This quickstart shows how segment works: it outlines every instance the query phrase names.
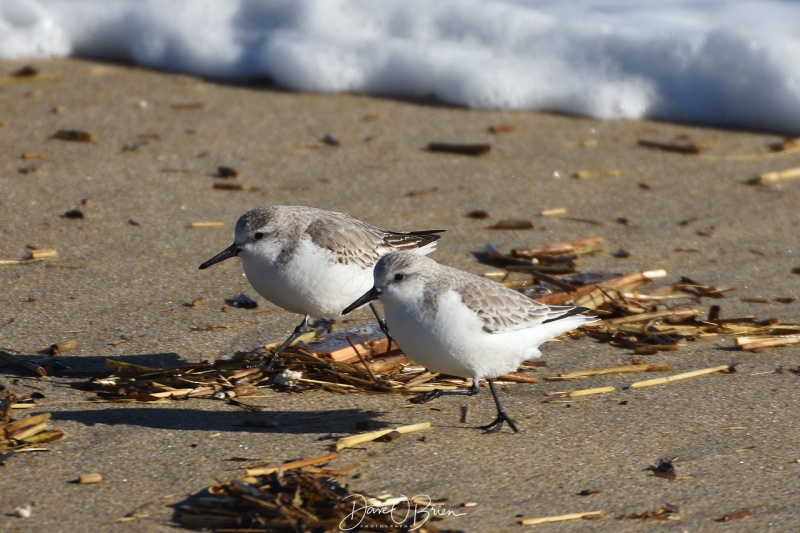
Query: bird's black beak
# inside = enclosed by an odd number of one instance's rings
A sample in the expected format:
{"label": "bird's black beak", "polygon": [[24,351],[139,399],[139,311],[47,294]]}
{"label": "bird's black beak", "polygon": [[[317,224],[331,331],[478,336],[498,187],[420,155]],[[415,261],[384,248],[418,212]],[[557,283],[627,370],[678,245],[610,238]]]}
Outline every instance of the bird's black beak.
{"label": "bird's black beak", "polygon": [[224,250],[212,258],[203,263],[199,267],[199,269],[204,269],[209,267],[215,264],[230,258],[238,256],[240,252],[239,246],[235,243],[229,247]]}
{"label": "bird's black beak", "polygon": [[361,306],[370,302],[378,298],[379,293],[380,295],[380,290],[374,287],[359,298],[342,311],[343,315],[347,314]]}

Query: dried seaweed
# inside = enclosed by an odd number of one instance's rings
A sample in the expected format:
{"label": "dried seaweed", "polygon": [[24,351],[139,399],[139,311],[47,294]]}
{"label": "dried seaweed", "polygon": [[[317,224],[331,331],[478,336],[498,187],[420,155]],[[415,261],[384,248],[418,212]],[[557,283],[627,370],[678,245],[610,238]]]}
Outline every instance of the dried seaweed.
{"label": "dried seaweed", "polygon": [[10,398],[6,397],[2,401],[3,414],[1,412],[0,420],[6,420],[6,422],[0,422],[0,454],[4,454],[0,462],[5,460],[5,455],[10,451],[16,452],[31,449],[35,446],[61,439],[64,435],[61,431],[50,429],[48,423],[52,413],[43,413],[16,420],[11,419],[9,412],[12,406]]}
{"label": "dried seaweed", "polygon": [[[274,370],[266,371],[259,367],[264,350],[249,353],[240,358],[197,363],[166,369],[154,369],[107,359],[110,372],[94,375],[88,381],[73,384],[77,388],[98,393],[101,398],[112,401],[137,401],[152,402],[192,398],[205,398],[228,400],[254,394],[258,387],[272,387],[280,391],[297,392],[314,389],[323,389],[343,394],[355,392],[419,393],[437,388],[454,389],[454,382],[444,380],[418,366],[413,365],[398,349],[385,353],[369,349],[363,361],[357,359],[354,363],[340,362],[293,345],[284,352]],[[470,387],[469,381],[462,380],[457,386]]]}
{"label": "dried seaweed", "polygon": [[431,522],[454,512],[444,509],[440,502],[427,497],[374,498],[366,494],[351,491],[330,477],[317,475],[299,470],[278,471],[273,473],[214,485],[178,506],[178,521],[181,526],[197,530],[234,532],[255,531],[264,533],[302,531],[324,532],[377,530],[386,528],[434,533],[441,532]]}
{"label": "dried seaweed", "polygon": [[[740,349],[754,351],[766,348],[800,343],[800,324],[782,323],[776,319],[758,323],[753,316],[720,319],[718,305],[701,308],[703,298],[722,299],[733,289],[715,287],[684,276],[673,284],[647,290],[646,286],[668,275],[663,269],[619,274],[577,272],[578,255],[601,251],[602,237],[591,238],[525,249],[513,249],[509,255],[492,248],[486,256],[492,263],[501,265],[508,272],[502,276],[502,283],[548,305],[573,305],[586,307],[603,320],[581,328],[588,334],[618,347],[630,349],[641,355],[651,355],[659,351],[679,349],[687,341],[723,335],[736,336],[736,344]],[[511,272],[528,272],[532,278],[507,280]],[[570,276],[554,277],[568,271]],[[561,271],[554,269],[556,265],[565,268]]]}

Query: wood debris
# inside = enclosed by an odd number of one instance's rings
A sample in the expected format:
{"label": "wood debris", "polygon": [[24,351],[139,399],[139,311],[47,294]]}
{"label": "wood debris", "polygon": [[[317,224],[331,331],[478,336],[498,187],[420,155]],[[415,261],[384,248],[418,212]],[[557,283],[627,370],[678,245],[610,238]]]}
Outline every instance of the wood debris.
{"label": "wood debris", "polygon": [[46,369],[37,362],[35,361],[30,361],[19,357],[4,350],[0,350],[0,361],[10,364],[24,371],[40,377],[47,375]]}
{"label": "wood debris", "polygon": [[236,182],[214,182],[212,188],[219,190],[231,190],[238,191],[243,190],[244,187],[242,183]]}
{"label": "wood debris", "polygon": [[744,509],[739,511],[731,513],[728,513],[722,516],[717,522],[723,523],[744,518],[752,515],[752,509]]}
{"label": "wood debris", "polygon": [[76,349],[78,344],[75,339],[69,339],[61,342],[52,344],[49,349],[49,355],[58,355],[68,351]]}
{"label": "wood debris", "polygon": [[620,169],[611,168],[613,169],[582,169],[569,176],[575,179],[588,179],[600,177],[620,177],[625,173]]}
{"label": "wood debris", "polygon": [[89,143],[94,142],[95,136],[92,132],[79,130],[66,129],[57,131],[50,137],[53,139],[75,142],[84,142]]}
{"label": "wood debris", "polygon": [[[322,357],[328,357],[335,361],[346,363],[356,362],[360,360],[359,354],[365,354],[370,358],[380,354],[385,354],[389,351],[394,351],[394,355],[398,355],[397,346],[393,344],[391,350],[387,345],[388,341],[385,334],[376,323],[372,323],[331,334],[320,338],[316,338],[306,346],[309,352]],[[399,361],[407,363],[408,359],[403,356]]]}
{"label": "wood debris", "polygon": [[71,209],[66,211],[60,215],[61,218],[72,219],[81,219],[85,218],[85,214],[80,209],[74,208],[76,209]]}
{"label": "wood debris", "polygon": [[58,253],[56,249],[52,248],[32,248],[29,252],[29,259],[35,260],[58,257]]}
{"label": "wood debris", "polygon": [[691,371],[664,377],[640,381],[632,383],[627,387],[630,389],[642,388],[650,386],[660,385],[682,380],[720,372],[730,373],[735,371],[734,365],[721,365],[718,366]]}
{"label": "wood debris", "polygon": [[529,229],[533,229],[534,225],[530,220],[507,219],[505,220],[499,220],[498,222],[491,226],[486,227],[485,229],[503,230],[512,230]]}
{"label": "wood debris", "polygon": [[524,249],[520,248],[511,249],[511,257],[516,258],[538,259],[542,260],[546,258],[554,256],[573,255],[578,255],[590,253],[595,253],[602,250],[603,237],[597,236],[587,238],[576,241],[563,242],[547,246],[542,246]]}
{"label": "wood debris", "polygon": [[289,470],[235,480],[225,484],[219,483],[178,505],[180,526],[196,530],[235,531],[258,531],[264,533],[275,533],[287,531],[359,531],[393,529],[439,533],[439,529],[431,522],[456,512],[443,507],[441,500],[408,498],[404,496],[375,498],[365,493],[352,492],[329,476],[294,470]]}
{"label": "wood debris", "polygon": [[216,174],[213,175],[216,177],[226,179],[236,178],[240,174],[235,168],[228,166],[219,166]]}
{"label": "wood debris", "polygon": [[407,197],[414,197],[428,195],[438,192],[438,187],[435,186],[411,191],[406,194]]}
{"label": "wood debris", "polygon": [[430,429],[431,425],[429,422],[424,422],[410,425],[402,426],[392,429],[386,429],[363,434],[340,438],[336,444],[336,452],[348,448],[354,447],[360,444],[374,441],[390,433],[396,432],[400,435]]}
{"label": "wood debris", "polygon": [[502,124],[500,125],[496,125],[488,127],[488,131],[493,134],[506,133],[511,133],[515,131],[515,126],[510,124]]}
{"label": "wood debris", "polygon": [[481,209],[476,210],[472,210],[465,215],[469,218],[478,219],[483,219],[490,218],[490,215],[488,211]]}
{"label": "wood debris", "polygon": [[549,402],[566,398],[572,398],[617,392],[616,386],[606,386],[605,387],[601,387],[563,392],[554,392],[547,395],[544,401]]}
{"label": "wood debris", "polygon": [[485,155],[491,151],[492,145],[490,144],[458,144],[438,142],[430,142],[427,147],[427,151],[475,156]]}
{"label": "wood debris", "polygon": [[211,228],[216,229],[225,227],[225,221],[193,221],[189,223],[189,228],[198,229],[209,229]]}
{"label": "wood debris", "polygon": [[777,182],[800,178],[800,167],[794,167],[792,168],[786,169],[779,171],[773,171],[764,173],[748,180],[747,183],[753,185],[767,185],[777,183]]}
{"label": "wood debris", "polygon": [[59,79],[58,76],[51,74],[41,74],[35,67],[29,66],[25,66],[8,75],[0,76],[0,87],[19,84],[35,82],[55,81]]}
{"label": "wood debris", "polygon": [[678,506],[666,503],[662,507],[655,511],[647,511],[636,513],[630,513],[622,517],[622,519],[634,519],[657,520],[678,520],[682,519],[681,510]]}
{"label": "wood debris", "polygon": [[40,161],[36,161],[18,168],[18,172],[21,174],[30,174],[37,171],[42,165],[44,163]]}
{"label": "wood debris", "polygon": [[102,475],[98,473],[90,473],[88,474],[83,474],[79,476],[78,483],[81,484],[96,484],[102,482]]}
{"label": "wood debris", "polygon": [[[446,377],[426,371],[423,367],[412,365],[407,357],[395,348],[387,352],[385,336],[380,342],[359,339],[358,330],[379,330],[376,323],[372,328],[360,327],[333,335],[335,343],[313,342],[316,332],[309,332],[303,341],[308,345],[295,344],[286,350],[273,370],[265,373],[258,365],[266,351],[277,348],[280,342],[240,358],[197,363],[166,369],[158,369],[140,366],[109,359],[106,363],[110,371],[93,373],[88,381],[72,384],[77,388],[93,392],[109,401],[132,402],[154,402],[195,398],[228,400],[253,394],[261,387],[272,387],[280,391],[298,392],[317,388],[343,394],[366,391],[405,394],[424,392],[437,388],[447,390],[470,387],[469,383],[461,379],[455,384]],[[192,331],[210,331],[222,326],[193,327]],[[528,376],[509,376],[516,381],[531,382]],[[70,376],[69,370],[58,369],[57,375]],[[334,357],[342,358],[351,362],[337,361]]]}
{"label": "wood debris", "polygon": [[686,154],[698,154],[704,150],[711,147],[716,143],[717,139],[716,135],[712,135],[696,141],[688,141],[684,139],[678,139],[668,142],[639,139],[638,144],[644,147]]}
{"label": "wood debris", "polygon": [[309,459],[288,462],[275,467],[261,468],[253,468],[245,470],[245,476],[251,476],[268,475],[280,471],[286,471],[329,462],[339,457],[340,454],[336,451],[322,456]]}
{"label": "wood debris", "polygon": [[765,348],[783,346],[800,343],[800,335],[786,335],[782,336],[741,336],[735,338],[736,346],[745,351],[757,351]]}
{"label": "wood debris", "polygon": [[550,217],[563,216],[567,214],[567,209],[563,207],[554,208],[542,210],[540,213],[540,216],[545,217]]}
{"label": "wood debris", "polygon": [[573,380],[597,376],[627,373],[650,372],[662,372],[672,370],[672,367],[664,363],[655,363],[649,364],[642,363],[638,364],[622,365],[619,366],[561,373],[554,377],[545,377],[542,379],[553,381]]}
{"label": "wood debris", "polygon": [[[572,305],[590,308],[602,320],[581,327],[583,332],[616,346],[632,349],[636,354],[647,355],[680,349],[684,341],[726,335],[738,336],[736,345],[743,350],[752,351],[770,347],[800,344],[800,324],[784,324],[777,320],[757,323],[754,316],[721,319],[719,305],[712,305],[706,311],[699,306],[702,298],[723,299],[732,289],[712,286],[684,276],[671,285],[652,288],[646,286],[667,276],[667,271],[660,269],[620,274],[577,272],[577,260],[580,255],[602,250],[603,238],[598,236],[580,240],[527,248],[514,248],[509,255],[489,246],[485,261],[502,267],[506,272],[492,272],[491,277],[539,302],[549,305]],[[512,271],[531,275],[526,279],[507,279]],[[781,301],[774,297],[763,302]]]}
{"label": "wood debris", "polygon": [[[64,435],[61,431],[49,429],[48,422],[52,413],[43,413],[13,421],[0,423],[0,453],[5,453],[11,450],[18,451],[61,439]],[[11,410],[11,405],[4,401],[6,409]],[[7,414],[2,417],[10,420]]]}
{"label": "wood debris", "polygon": [[519,524],[524,526],[572,520],[581,519],[589,519],[596,520],[605,518],[603,511],[589,511],[587,512],[582,512],[535,518],[523,519],[519,520]]}

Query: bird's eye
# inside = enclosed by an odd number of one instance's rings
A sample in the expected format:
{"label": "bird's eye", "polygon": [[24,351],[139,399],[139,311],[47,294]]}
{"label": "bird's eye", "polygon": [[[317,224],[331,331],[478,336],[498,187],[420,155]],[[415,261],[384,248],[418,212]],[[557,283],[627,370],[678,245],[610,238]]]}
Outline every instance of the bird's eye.
{"label": "bird's eye", "polygon": [[404,278],[404,274],[400,273],[396,273],[394,277],[394,281],[402,281]]}
{"label": "bird's eye", "polygon": [[261,240],[266,235],[262,232],[255,232],[253,236],[255,240]]}

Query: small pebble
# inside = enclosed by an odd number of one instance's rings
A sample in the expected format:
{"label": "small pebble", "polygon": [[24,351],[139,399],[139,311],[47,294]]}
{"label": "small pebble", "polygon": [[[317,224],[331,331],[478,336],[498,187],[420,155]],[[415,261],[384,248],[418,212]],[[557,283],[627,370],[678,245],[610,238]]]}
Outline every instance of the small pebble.
{"label": "small pebble", "polygon": [[32,514],[32,506],[25,504],[27,505],[22,505],[18,506],[13,510],[13,514],[18,517],[23,518],[30,518]]}

